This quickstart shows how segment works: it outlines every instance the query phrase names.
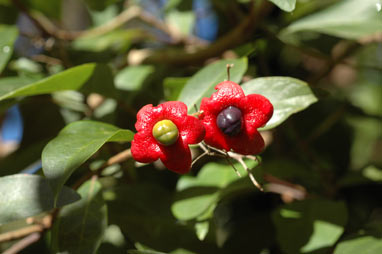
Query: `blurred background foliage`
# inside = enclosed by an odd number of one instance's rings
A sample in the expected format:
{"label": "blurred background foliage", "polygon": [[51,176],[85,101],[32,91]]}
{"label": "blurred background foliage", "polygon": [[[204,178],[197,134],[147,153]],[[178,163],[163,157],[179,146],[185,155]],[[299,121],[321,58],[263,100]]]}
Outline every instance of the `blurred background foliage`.
{"label": "blurred background foliage", "polygon": [[[159,0],[0,0],[0,249],[6,253],[115,253],[148,254],[231,253],[294,254],[299,253],[382,254],[382,0],[377,0]],[[226,77],[224,65],[235,61],[232,77],[252,91],[248,84],[258,77],[281,76],[292,77],[307,82],[314,95],[308,94],[303,108],[292,107],[298,99],[286,97],[286,88],[263,82],[264,89],[273,89],[271,95],[286,99],[278,106],[292,105],[290,115],[312,104],[309,108],[290,117],[278,126],[261,132],[267,144],[260,163],[252,173],[264,187],[266,192],[259,192],[245,175],[240,179],[225,160],[206,156],[196,163],[189,174],[181,176],[164,169],[160,163],[145,165],[136,163],[131,159],[110,165],[103,163],[129,146],[133,131],[137,111],[145,104],[157,104],[166,100],[198,100],[202,93],[188,92],[187,87],[210,87]],[[13,233],[32,225],[43,225],[44,232],[26,243]],[[69,162],[60,139],[68,146],[79,146],[93,142],[91,147]],[[55,191],[51,192],[41,169],[43,164],[45,176],[56,180]],[[59,212],[53,209],[53,226],[43,220],[53,207],[62,207]],[[85,122],[71,124],[52,142],[47,145],[66,125],[80,120],[95,120],[103,123]],[[64,177],[48,170],[53,164],[65,171]],[[58,147],[52,155],[50,147]],[[256,162],[248,161],[252,168]]]}

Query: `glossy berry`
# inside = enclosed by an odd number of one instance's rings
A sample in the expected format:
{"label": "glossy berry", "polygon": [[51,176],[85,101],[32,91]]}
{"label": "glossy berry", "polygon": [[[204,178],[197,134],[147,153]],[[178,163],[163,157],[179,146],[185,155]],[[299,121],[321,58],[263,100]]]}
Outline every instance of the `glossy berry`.
{"label": "glossy berry", "polygon": [[225,134],[229,136],[235,136],[240,133],[242,125],[242,114],[240,110],[236,107],[233,106],[229,106],[218,114],[217,119],[217,125],[221,131]]}
{"label": "glossy berry", "polygon": [[165,146],[168,146],[174,144],[177,140],[179,136],[179,132],[177,126],[170,120],[163,120],[158,122],[153,126],[152,133],[155,139],[161,144]]}

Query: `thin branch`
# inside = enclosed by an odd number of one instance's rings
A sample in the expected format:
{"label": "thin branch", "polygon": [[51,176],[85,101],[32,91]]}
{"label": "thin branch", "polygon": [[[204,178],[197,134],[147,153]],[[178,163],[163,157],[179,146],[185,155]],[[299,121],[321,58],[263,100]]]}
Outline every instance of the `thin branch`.
{"label": "thin branch", "polygon": [[72,186],[73,189],[77,189],[85,182],[95,175],[100,175],[104,169],[110,166],[115,164],[120,163],[127,160],[127,159],[131,158],[131,151],[132,150],[128,149],[117,154],[109,159],[95,171],[90,171],[75,182]]}
{"label": "thin branch", "polygon": [[114,30],[130,20],[137,17],[141,14],[141,9],[136,6],[132,6],[122,12],[116,17],[105,24],[94,28],[89,30],[79,31],[69,31],[61,29],[56,26],[47,18],[41,15],[34,18],[52,37],[63,40],[72,40],[76,39],[80,37],[89,36],[96,36],[104,34]]}
{"label": "thin branch", "polygon": [[226,157],[225,157],[227,161],[231,166],[234,170],[235,172],[238,176],[239,177],[241,177],[241,174],[240,173],[234,165],[229,159],[230,158],[228,154],[227,155]]}
{"label": "thin branch", "polygon": [[257,8],[252,7],[252,8],[248,16],[238,25],[228,33],[212,44],[194,53],[189,53],[184,50],[180,50],[172,49],[164,51],[163,50],[157,51],[146,59],[145,58],[144,63],[162,64],[165,63],[171,65],[183,65],[200,63],[210,58],[218,56],[228,49],[238,46],[248,40],[260,23],[263,18],[266,17],[273,7],[274,6],[267,1],[262,1],[261,5]]}
{"label": "thin branch", "polygon": [[355,52],[362,45],[356,42],[344,41],[342,41],[338,43],[344,43],[343,47],[341,51],[338,55],[332,57],[331,59],[320,72],[309,81],[307,82],[310,84],[316,84],[322,79],[326,77],[333,69],[336,65],[342,62],[349,56]]}
{"label": "thin branch", "polygon": [[56,214],[54,212],[45,216],[35,224],[19,229],[1,234],[0,235],[0,243],[9,241],[21,238],[30,234],[37,232],[42,232],[47,229],[51,227],[54,215]]}
{"label": "thin branch", "polygon": [[242,155],[238,156],[232,157],[237,160],[247,172],[249,177],[252,182],[259,190],[263,192],[264,190],[261,186],[256,180],[255,178],[246,164],[243,159],[244,156]]}
{"label": "thin branch", "polygon": [[201,154],[192,161],[191,167],[199,160],[205,156],[206,154],[207,156],[207,152],[204,152]]}
{"label": "thin branch", "polygon": [[38,241],[41,237],[41,233],[37,232],[35,232],[27,236],[10,247],[10,248],[3,252],[3,254],[16,254],[30,245]]}

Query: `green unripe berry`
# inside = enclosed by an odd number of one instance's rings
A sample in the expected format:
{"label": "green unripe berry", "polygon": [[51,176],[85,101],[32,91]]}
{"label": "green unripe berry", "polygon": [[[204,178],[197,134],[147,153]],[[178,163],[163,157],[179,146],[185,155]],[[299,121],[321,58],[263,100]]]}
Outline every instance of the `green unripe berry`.
{"label": "green unripe berry", "polygon": [[158,122],[153,126],[152,133],[155,139],[161,144],[165,146],[168,146],[174,144],[177,140],[179,136],[179,132],[177,126],[170,120],[163,120]]}

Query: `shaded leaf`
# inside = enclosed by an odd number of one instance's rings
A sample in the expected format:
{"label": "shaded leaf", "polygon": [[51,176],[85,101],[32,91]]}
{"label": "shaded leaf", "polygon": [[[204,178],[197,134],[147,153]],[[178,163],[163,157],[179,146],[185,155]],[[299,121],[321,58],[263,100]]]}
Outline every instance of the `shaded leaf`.
{"label": "shaded leaf", "polygon": [[358,39],[365,36],[371,35],[377,32],[381,32],[382,30],[381,20],[382,16],[382,12],[378,10],[377,0],[366,0],[362,1],[356,0],[343,0],[328,8],[298,20],[290,25],[282,32],[282,36],[300,31],[314,31],[349,39]]}
{"label": "shaded leaf", "polygon": [[5,67],[13,52],[13,45],[18,35],[18,31],[16,27],[12,26],[0,25],[0,74]]}
{"label": "shaded leaf", "polygon": [[178,100],[184,102],[188,107],[188,112],[195,112],[194,105],[195,105],[199,108],[202,97],[209,97],[214,91],[214,87],[221,82],[227,79],[227,71],[226,64],[234,64],[234,67],[230,70],[231,75],[230,80],[237,83],[240,82],[242,77],[247,69],[248,62],[246,58],[241,58],[239,59],[221,60],[205,67],[192,76],[183,89],[180,94]]}
{"label": "shaded leaf", "polygon": [[282,250],[289,254],[302,253],[306,253],[326,247],[332,246],[339,238],[344,231],[344,227],[347,221],[347,210],[344,203],[327,200],[314,199],[310,199],[282,206],[273,213],[272,218],[276,228],[277,234],[277,238]]}
{"label": "shaded leaf", "polygon": [[[234,170],[230,165],[228,165],[212,162],[207,164],[202,168],[197,177],[187,176],[182,176],[177,183],[177,192],[175,197],[176,201],[172,205],[171,209],[174,216],[180,220],[190,220],[198,217],[209,211],[209,208],[214,207],[218,202],[221,194],[228,195],[223,189],[231,183],[239,179]],[[241,171],[242,176],[246,175],[238,164],[234,165]],[[248,166],[253,166],[253,163],[248,163]]]}
{"label": "shaded leaf", "polygon": [[76,90],[80,88],[89,78],[92,74],[96,66],[95,64],[86,64],[77,66],[41,80],[33,83],[25,83],[24,80],[17,82],[18,80],[14,78],[13,82],[8,83],[0,87],[0,100],[1,100],[23,96],[29,96],[33,95],[46,94],[58,91],[69,90]]}
{"label": "shaded leaf", "polygon": [[179,96],[182,90],[190,78],[187,77],[183,78],[185,77],[178,78],[180,77],[169,77],[164,79],[163,88],[164,86],[164,95],[166,100],[169,101],[176,101]]}
{"label": "shaded leaf", "polygon": [[274,3],[276,5],[281,9],[285,11],[290,12],[294,10],[295,9],[296,1],[297,0],[268,0]]}
{"label": "shaded leaf", "polygon": [[53,232],[53,238],[52,240],[55,246],[60,252],[88,254],[95,253],[101,243],[104,232],[107,226],[107,208],[102,196],[102,185],[95,179],[91,179],[85,183],[79,188],[78,192],[81,196],[82,199],[61,209],[58,217],[54,225]]}
{"label": "shaded leaf", "polygon": [[58,193],[66,181],[76,168],[78,167],[97,151],[107,142],[127,142],[133,140],[133,132],[129,130],[120,129],[112,125],[93,121],[79,121],[70,124],[61,131],[58,136],[49,142],[44,149],[42,153],[42,163],[44,174],[49,180],[55,194]]}
{"label": "shaded leaf", "polygon": [[127,253],[130,254],[166,254],[168,253],[154,251],[148,250],[128,250]]}
{"label": "shaded leaf", "polygon": [[138,242],[143,245],[160,252],[165,252],[182,248],[189,252],[184,251],[179,253],[188,253],[191,251],[197,253],[217,253],[217,249],[215,245],[207,242],[202,242],[196,237],[193,227],[178,222],[171,214],[170,207],[172,199],[172,193],[162,187],[155,184],[130,184],[128,185],[121,185],[113,189],[112,197],[108,204],[110,223],[119,225],[123,233],[129,236],[130,240],[136,243]]}
{"label": "shaded leaf", "polygon": [[308,84],[298,79],[287,77],[269,77],[267,78],[257,78],[249,81],[242,85],[242,87],[246,95],[254,93],[255,94],[261,94],[270,100],[274,108],[274,112],[272,117],[268,123],[261,129],[264,130],[271,129],[277,126],[287,119],[292,114],[303,110],[318,100],[312,92]]}
{"label": "shaded leaf", "polygon": [[101,95],[109,97],[116,97],[117,95],[116,89],[115,89],[114,85],[114,81],[113,74],[111,69],[108,65],[104,64],[97,63],[96,67],[94,68],[92,76],[87,80],[85,84],[81,87],[80,92],[82,92],[86,94],[95,93],[101,94]]}
{"label": "shaded leaf", "polygon": [[127,91],[134,91],[139,90],[142,86],[146,78],[155,70],[153,66],[146,65],[142,65],[138,66],[130,66],[123,69],[115,75],[115,84],[116,88]]}
{"label": "shaded leaf", "polygon": [[[29,217],[50,210],[54,208],[54,196],[48,181],[43,177],[36,175],[17,174],[3,177],[0,177],[0,224],[9,222]],[[60,207],[69,204],[78,200],[79,198],[78,194],[70,188],[64,187],[57,200],[57,207]]]}

